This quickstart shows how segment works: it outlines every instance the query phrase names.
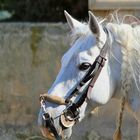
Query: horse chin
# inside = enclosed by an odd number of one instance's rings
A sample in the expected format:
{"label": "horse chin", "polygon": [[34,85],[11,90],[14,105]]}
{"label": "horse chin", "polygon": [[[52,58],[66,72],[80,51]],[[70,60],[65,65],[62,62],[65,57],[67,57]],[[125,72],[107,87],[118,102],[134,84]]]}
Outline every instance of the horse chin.
{"label": "horse chin", "polygon": [[43,127],[40,128],[40,129],[43,136],[49,140],[55,140],[55,138],[53,134],[53,133],[50,132],[47,128]]}

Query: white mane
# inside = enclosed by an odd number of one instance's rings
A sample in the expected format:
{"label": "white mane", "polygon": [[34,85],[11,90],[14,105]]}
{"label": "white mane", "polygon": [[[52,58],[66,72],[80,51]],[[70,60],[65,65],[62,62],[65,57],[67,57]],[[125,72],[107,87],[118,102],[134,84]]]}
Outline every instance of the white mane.
{"label": "white mane", "polygon": [[70,34],[70,38],[71,40],[70,41],[72,45],[78,38],[82,36],[86,36],[87,34],[91,33],[91,32],[87,23],[83,23],[83,24],[84,25],[79,28],[73,29]]}
{"label": "white mane", "polygon": [[108,26],[111,31],[112,32],[116,42],[119,43],[122,48],[121,49],[123,61],[122,66],[121,76],[122,84],[122,88],[125,92],[126,93],[130,92],[130,88],[131,89],[133,85],[131,84],[135,83],[135,86],[139,92],[140,90],[139,88],[140,84],[140,78],[139,80],[140,74],[140,70],[139,72],[140,66],[140,26],[131,27],[133,26],[126,24],[117,24],[109,23]]}

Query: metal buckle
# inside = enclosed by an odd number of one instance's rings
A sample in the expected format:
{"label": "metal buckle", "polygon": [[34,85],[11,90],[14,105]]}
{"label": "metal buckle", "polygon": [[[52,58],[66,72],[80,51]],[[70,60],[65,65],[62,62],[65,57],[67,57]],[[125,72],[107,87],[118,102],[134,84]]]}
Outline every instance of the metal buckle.
{"label": "metal buckle", "polygon": [[80,113],[79,108],[76,108],[75,104],[73,104],[71,105],[67,108],[65,109],[63,113],[60,117],[60,121],[64,128],[65,127],[66,128],[71,127],[78,121],[79,117],[79,111]]}

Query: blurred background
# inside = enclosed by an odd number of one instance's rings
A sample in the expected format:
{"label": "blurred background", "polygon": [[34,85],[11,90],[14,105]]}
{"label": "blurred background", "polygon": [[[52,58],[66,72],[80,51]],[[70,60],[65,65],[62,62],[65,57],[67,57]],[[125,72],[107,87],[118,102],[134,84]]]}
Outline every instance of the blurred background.
{"label": "blurred background", "polygon": [[[66,10],[75,18],[82,21],[88,21],[88,10],[93,11],[96,16],[103,17],[107,17],[110,13],[117,9],[121,9],[119,11],[120,15],[131,14],[140,19],[140,0],[63,0],[0,0],[0,140],[42,140],[44,139],[41,134],[37,125],[37,117],[40,105],[38,100],[39,94],[47,91],[55,79],[60,67],[60,59],[64,53],[69,47],[67,39],[67,35],[70,31],[65,19],[63,11]],[[100,108],[98,114],[87,115],[85,119],[74,127],[73,134],[71,140],[81,139],[82,140],[111,140],[115,129],[117,114],[119,110],[119,101],[111,100],[108,104]],[[131,115],[126,112],[123,123],[123,135],[125,140],[136,140],[137,128],[137,123]]]}
{"label": "blurred background", "polygon": [[60,1],[52,0],[35,0],[37,1],[31,0],[23,0],[25,1],[19,0],[1,0],[0,4],[0,8],[2,11],[6,11],[10,13],[12,17],[7,20],[12,21],[22,21],[41,22],[57,22],[61,21],[61,22],[65,21],[65,17],[64,16],[63,11],[66,10],[75,17],[79,19],[84,19],[87,17],[88,5],[88,0],[58,0]]}

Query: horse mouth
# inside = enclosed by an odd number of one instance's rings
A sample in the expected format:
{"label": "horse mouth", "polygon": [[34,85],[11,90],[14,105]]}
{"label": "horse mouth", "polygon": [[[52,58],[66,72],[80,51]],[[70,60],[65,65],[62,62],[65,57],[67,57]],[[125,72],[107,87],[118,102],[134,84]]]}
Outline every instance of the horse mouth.
{"label": "horse mouth", "polygon": [[51,132],[50,131],[48,128],[43,127],[39,128],[41,129],[41,132],[44,137],[50,140],[55,140],[54,134]]}

